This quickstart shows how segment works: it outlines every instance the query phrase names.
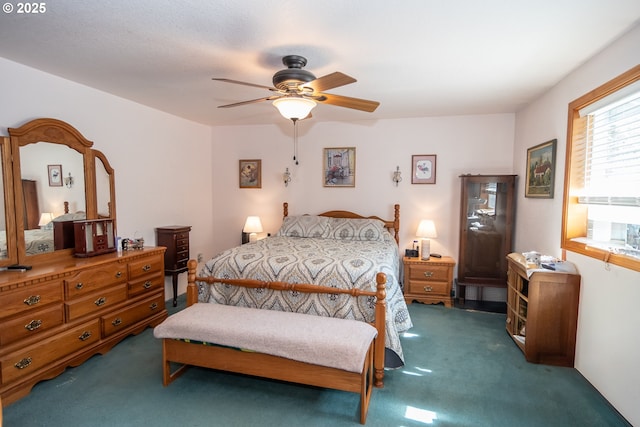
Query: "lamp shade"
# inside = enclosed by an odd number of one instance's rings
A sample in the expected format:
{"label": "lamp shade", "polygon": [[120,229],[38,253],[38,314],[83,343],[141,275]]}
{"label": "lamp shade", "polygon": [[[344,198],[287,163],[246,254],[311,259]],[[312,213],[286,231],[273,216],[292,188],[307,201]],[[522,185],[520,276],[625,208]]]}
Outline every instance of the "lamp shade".
{"label": "lamp shade", "polygon": [[416,237],[429,238],[437,238],[437,233],[434,222],[431,220],[422,220],[420,223],[416,233]]}
{"label": "lamp shade", "polygon": [[53,215],[54,214],[45,212],[41,214],[38,226],[45,226],[49,224],[53,219]]}
{"label": "lamp shade", "polygon": [[257,216],[249,216],[246,220],[245,224],[243,228],[243,232],[248,233],[261,233],[263,230],[260,218]]}
{"label": "lamp shade", "polygon": [[303,119],[308,116],[311,110],[316,106],[316,102],[312,100],[300,97],[282,97],[273,101],[273,104],[278,110],[282,116],[288,119]]}

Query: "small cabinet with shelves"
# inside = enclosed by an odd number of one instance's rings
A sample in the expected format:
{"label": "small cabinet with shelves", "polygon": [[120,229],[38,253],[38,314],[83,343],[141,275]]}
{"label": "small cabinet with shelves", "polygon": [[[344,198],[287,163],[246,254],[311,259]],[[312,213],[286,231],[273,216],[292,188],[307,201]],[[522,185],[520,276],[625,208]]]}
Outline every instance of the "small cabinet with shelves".
{"label": "small cabinet with shelves", "polygon": [[521,254],[514,253],[507,255],[508,267],[508,276],[506,329],[516,344],[523,352],[528,362],[572,367],[574,363],[580,281],[580,275],[558,271],[544,271],[536,270],[529,275],[524,258]]}

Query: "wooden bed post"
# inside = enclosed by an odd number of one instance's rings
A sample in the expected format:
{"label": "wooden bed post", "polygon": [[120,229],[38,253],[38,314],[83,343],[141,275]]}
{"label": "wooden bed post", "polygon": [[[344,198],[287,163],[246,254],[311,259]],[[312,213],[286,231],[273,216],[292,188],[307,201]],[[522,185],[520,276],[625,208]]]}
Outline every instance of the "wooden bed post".
{"label": "wooden bed post", "polygon": [[394,207],[394,226],[393,226],[395,233],[394,232],[395,236],[394,235],[397,244],[399,244],[399,237],[400,219],[399,221],[400,216],[399,212],[400,208],[400,204],[395,204]]}
{"label": "wooden bed post", "polygon": [[198,302],[198,291],[196,283],[195,285],[197,265],[197,260],[192,259],[187,262],[188,270],[188,274],[187,297],[187,306],[190,306]]}
{"label": "wooden bed post", "polygon": [[377,273],[376,278],[377,285],[375,313],[375,326],[378,331],[378,335],[375,339],[374,348],[374,370],[375,372],[374,385],[379,388],[383,387],[384,374],[386,329],[385,321],[386,317],[386,275],[383,273]]}

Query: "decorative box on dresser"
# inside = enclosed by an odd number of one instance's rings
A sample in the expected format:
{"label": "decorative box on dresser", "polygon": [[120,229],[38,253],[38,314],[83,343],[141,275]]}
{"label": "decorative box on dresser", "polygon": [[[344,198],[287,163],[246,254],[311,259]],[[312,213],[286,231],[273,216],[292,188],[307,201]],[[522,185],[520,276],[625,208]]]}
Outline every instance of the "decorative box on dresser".
{"label": "decorative box on dresser", "polygon": [[516,344],[523,352],[528,362],[573,367],[574,363],[580,284],[580,275],[561,271],[563,266],[558,263],[556,271],[535,269],[529,276],[524,256],[517,253],[507,255],[508,267],[507,308],[506,329]]}
{"label": "decorative box on dresser", "polygon": [[165,266],[165,275],[172,275],[173,302],[173,306],[177,307],[178,277],[179,274],[187,271],[187,263],[189,259],[189,233],[192,226],[186,226],[174,225],[170,226],[160,227],[156,228],[157,238],[157,245],[166,247],[165,258],[164,262]]}
{"label": "decorative box on dresser", "polygon": [[95,354],[104,354],[128,335],[140,333],[147,327],[159,324],[167,317],[164,293],[164,248],[147,248],[84,258],[71,258],[35,266],[28,271],[5,271],[0,274],[0,364],[1,373],[0,394],[4,406],[28,394],[37,382],[57,376],[69,366],[77,366]]}
{"label": "decorative box on dresser", "polygon": [[424,260],[405,256],[403,259],[404,267],[404,297],[406,302],[410,303],[415,300],[424,303],[433,304],[442,302],[447,307],[452,307],[453,299],[451,294],[453,278],[453,271],[455,264],[453,258],[446,256],[439,258],[432,257],[428,260]]}

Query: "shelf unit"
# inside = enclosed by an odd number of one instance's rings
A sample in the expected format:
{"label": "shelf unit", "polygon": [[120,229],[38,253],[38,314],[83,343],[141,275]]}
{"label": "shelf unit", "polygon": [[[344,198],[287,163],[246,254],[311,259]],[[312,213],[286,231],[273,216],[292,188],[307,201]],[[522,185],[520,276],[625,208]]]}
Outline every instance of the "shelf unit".
{"label": "shelf unit", "polygon": [[575,354],[575,344],[580,286],[580,276],[576,274],[550,271],[537,271],[528,276],[524,258],[521,254],[514,253],[507,255],[508,267],[508,276],[506,329],[516,344],[523,352],[528,362],[573,367]]}

